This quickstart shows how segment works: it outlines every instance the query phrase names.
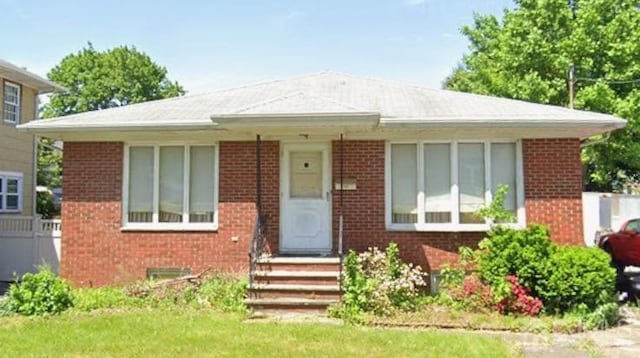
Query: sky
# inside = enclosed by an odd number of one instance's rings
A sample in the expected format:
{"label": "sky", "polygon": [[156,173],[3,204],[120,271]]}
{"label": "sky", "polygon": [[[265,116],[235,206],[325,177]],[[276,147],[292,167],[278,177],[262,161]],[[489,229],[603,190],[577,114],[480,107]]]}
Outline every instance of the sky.
{"label": "sky", "polygon": [[178,81],[190,93],[200,93],[262,81],[328,70],[376,78],[401,81],[437,89],[467,51],[469,42],[460,32],[461,26],[473,23],[473,13],[502,15],[504,8],[513,6],[512,0],[322,0],[316,1],[180,0],[79,1],[63,0],[0,0],[4,35],[0,41],[0,58],[43,76],[68,54],[76,52],[91,42],[98,51],[122,45],[132,45],[149,55],[153,61],[167,68],[169,79]]}

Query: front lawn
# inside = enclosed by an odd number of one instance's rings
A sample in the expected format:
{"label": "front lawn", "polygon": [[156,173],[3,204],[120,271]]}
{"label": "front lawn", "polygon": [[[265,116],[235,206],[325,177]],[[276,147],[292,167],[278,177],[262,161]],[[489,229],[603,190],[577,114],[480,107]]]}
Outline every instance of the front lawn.
{"label": "front lawn", "polygon": [[22,356],[241,356],[281,357],[296,356],[314,357],[343,356],[392,357],[396,356],[409,357],[441,356],[452,357],[506,357],[520,354],[502,340],[469,334],[422,331],[390,330],[320,324],[264,323],[246,321],[239,315],[217,313],[211,310],[149,309],[134,309],[123,311],[96,311],[84,314],[74,311],[57,316],[28,318],[15,316],[0,318],[0,356],[11,357]]}

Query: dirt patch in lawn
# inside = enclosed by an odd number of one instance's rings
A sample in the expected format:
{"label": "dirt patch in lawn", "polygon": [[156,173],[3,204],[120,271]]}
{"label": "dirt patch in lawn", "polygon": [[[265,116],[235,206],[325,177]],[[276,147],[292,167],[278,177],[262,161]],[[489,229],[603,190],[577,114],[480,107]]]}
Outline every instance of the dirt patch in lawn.
{"label": "dirt patch in lawn", "polygon": [[383,327],[431,328],[503,331],[541,333],[578,333],[583,331],[580,321],[576,318],[561,318],[550,316],[535,317],[509,316],[502,315],[495,312],[476,313],[453,310],[449,308],[431,305],[417,312],[401,313],[388,317],[368,317],[366,321],[369,325]]}

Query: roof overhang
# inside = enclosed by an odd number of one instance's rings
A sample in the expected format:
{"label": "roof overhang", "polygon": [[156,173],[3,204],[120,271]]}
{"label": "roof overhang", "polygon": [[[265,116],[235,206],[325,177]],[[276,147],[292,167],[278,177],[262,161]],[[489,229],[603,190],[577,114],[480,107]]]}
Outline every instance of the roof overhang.
{"label": "roof overhang", "polygon": [[1,59],[0,60],[0,77],[22,84],[35,89],[41,94],[58,91],[63,92],[68,90],[66,88],[54,82],[37,75]]}
{"label": "roof overhang", "polygon": [[66,124],[59,124],[54,120],[39,120],[16,126],[20,130],[28,133],[45,135],[48,133],[72,133],[85,132],[83,133],[96,132],[131,131],[158,131],[195,130],[221,130],[216,123],[209,123],[201,121],[181,121],[161,123],[156,122],[144,123],[130,123],[126,122],[105,124],[101,123],[93,124],[83,124],[82,126]]}
{"label": "roof overhang", "polygon": [[585,138],[625,127],[626,121],[609,115],[610,118],[585,120],[581,119],[562,119],[564,120],[533,118],[515,118],[510,120],[487,118],[429,118],[428,120],[412,118],[382,118],[379,125],[379,129],[398,131],[411,131],[449,128],[454,129],[464,129],[477,128],[492,129],[507,128],[517,132],[521,132],[524,138],[530,130],[538,131],[550,131],[549,136],[558,135]]}
{"label": "roof overhang", "polygon": [[173,133],[190,133],[199,132],[203,135],[216,136],[222,135],[226,138],[243,138],[247,135],[263,134],[273,136],[309,134],[314,135],[333,135],[343,133],[353,138],[371,139],[398,138],[410,136],[453,138],[472,138],[480,136],[524,138],[559,138],[564,137],[585,138],[622,128],[627,123],[623,120],[615,118],[597,120],[570,120],[518,119],[510,120],[447,118],[426,119],[404,118],[381,118],[379,113],[366,112],[356,113],[343,113],[252,114],[235,114],[213,115],[210,120],[200,119],[159,122],[136,122],[84,123],[80,125],[72,125],[68,123],[57,123],[56,119],[34,121],[18,126],[19,130],[38,135],[67,140],[83,140],[130,137],[127,133],[134,137],[146,136],[156,132],[159,137],[165,138]]}
{"label": "roof overhang", "polygon": [[322,129],[326,130],[332,128],[339,130],[372,130],[380,124],[380,113],[370,112],[335,112],[333,113],[288,113],[266,114],[217,114],[210,117],[213,123],[217,124],[220,129],[248,131],[258,128],[262,129],[288,131],[316,129]]}

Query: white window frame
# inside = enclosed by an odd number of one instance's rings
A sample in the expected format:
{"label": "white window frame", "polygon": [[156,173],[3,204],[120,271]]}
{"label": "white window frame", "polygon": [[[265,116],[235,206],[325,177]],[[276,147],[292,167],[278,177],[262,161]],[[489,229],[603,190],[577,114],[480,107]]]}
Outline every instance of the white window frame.
{"label": "white window frame", "polygon": [[[2,99],[3,103],[2,114],[4,122],[12,124],[16,124],[16,125],[20,123],[20,114],[21,110],[20,106],[21,100],[21,86],[8,81],[4,81],[3,94]],[[17,89],[17,103],[7,102],[4,97],[5,97],[6,89],[7,87],[11,87]],[[16,106],[16,120],[14,121],[5,118],[5,110],[7,105],[12,105]]]}
{"label": "white window frame", "polygon": [[[520,139],[480,139],[472,140],[398,140],[386,141],[385,146],[385,215],[386,229],[390,231],[432,231],[455,232],[467,232],[486,231],[490,229],[490,223],[478,224],[459,224],[459,216],[458,143],[480,143],[484,144],[485,190],[485,204],[491,202],[493,195],[491,191],[491,143],[515,143],[516,149],[516,222],[505,225],[517,228],[526,227],[526,215],[525,211],[522,143]],[[451,156],[451,197],[452,202],[451,223],[426,223],[424,205],[424,144],[450,144]],[[416,195],[418,214],[418,222],[414,224],[392,223],[392,199],[391,194],[392,190],[391,175],[391,146],[395,144],[416,144],[417,156],[417,182]]]}
{"label": "white window frame", "polygon": [[[2,185],[0,185],[0,200],[1,206],[0,213],[18,213],[22,212],[23,200],[23,180],[24,178],[23,173],[15,172],[0,172],[0,177],[2,180]],[[7,209],[8,184],[8,180],[12,179],[18,181],[18,209]]]}
{"label": "white window frame", "polygon": [[[205,142],[163,142],[159,143],[155,142],[151,143],[147,142],[131,142],[124,145],[123,171],[122,190],[122,230],[143,231],[213,231],[218,230],[218,209],[219,187],[219,146],[217,142],[203,143]],[[153,147],[154,151],[154,167],[153,210],[153,222],[149,223],[128,223],[129,190],[129,158],[130,148],[140,146]],[[192,223],[188,222],[189,218],[190,184],[190,148],[194,146],[214,146],[215,165],[214,170],[214,219],[213,223]],[[160,147],[167,146],[182,146],[184,149],[183,214],[181,223],[169,223],[159,222],[159,202],[160,186],[159,179]]]}

